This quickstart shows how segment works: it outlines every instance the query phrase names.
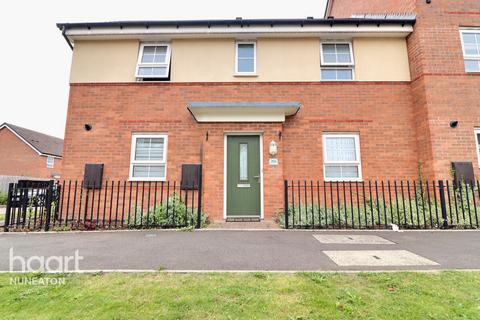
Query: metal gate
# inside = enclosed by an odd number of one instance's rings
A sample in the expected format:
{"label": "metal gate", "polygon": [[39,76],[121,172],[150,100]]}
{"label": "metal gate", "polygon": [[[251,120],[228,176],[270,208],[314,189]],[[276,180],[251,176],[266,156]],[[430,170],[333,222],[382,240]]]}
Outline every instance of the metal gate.
{"label": "metal gate", "polygon": [[20,180],[18,183],[10,183],[8,191],[6,212],[4,226],[4,231],[20,229],[37,230],[43,230],[48,231],[52,214],[58,215],[58,202],[60,191],[60,185],[55,184],[53,180],[47,181]]}

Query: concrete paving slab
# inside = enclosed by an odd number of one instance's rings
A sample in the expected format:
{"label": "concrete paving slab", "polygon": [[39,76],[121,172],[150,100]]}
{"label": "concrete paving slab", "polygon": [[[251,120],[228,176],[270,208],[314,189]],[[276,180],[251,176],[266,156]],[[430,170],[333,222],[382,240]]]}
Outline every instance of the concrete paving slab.
{"label": "concrete paving slab", "polygon": [[395,243],[378,236],[372,235],[366,235],[344,234],[339,235],[325,234],[314,234],[313,237],[322,243],[327,244],[380,244],[391,245],[395,244]]}
{"label": "concrete paving slab", "polygon": [[367,266],[382,267],[411,266],[434,266],[439,264],[435,262],[420,256],[406,250],[356,250],[354,251],[323,251],[330,259],[340,266]]}

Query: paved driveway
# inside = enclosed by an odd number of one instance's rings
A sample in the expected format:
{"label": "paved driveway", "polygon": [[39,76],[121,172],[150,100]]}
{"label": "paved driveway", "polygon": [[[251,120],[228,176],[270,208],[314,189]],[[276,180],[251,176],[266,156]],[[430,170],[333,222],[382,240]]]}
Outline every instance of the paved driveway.
{"label": "paved driveway", "polygon": [[[0,233],[0,271],[9,271],[9,249],[13,248],[14,256],[71,256],[76,249],[84,258],[80,263],[80,269],[85,270],[205,270],[268,270],[273,271],[366,270],[451,269],[480,269],[480,232],[476,231],[457,232],[451,231],[409,231],[405,232],[379,231],[366,232],[344,231],[256,231],[206,230],[190,232],[149,230],[145,231],[62,233],[34,233],[28,234]],[[346,257],[347,262],[362,256],[368,251],[372,252],[369,257],[381,260],[381,265],[369,265],[355,262],[349,266],[338,265],[330,257],[342,255],[342,251],[349,251],[352,258]],[[382,256],[384,252],[393,254],[394,259],[398,253],[407,253],[433,263],[425,265],[421,263],[410,265],[403,264]],[[313,235],[345,235],[347,244],[331,243],[322,243]],[[383,244],[373,244],[369,241],[361,240],[362,244],[352,244],[358,235],[378,236]]]}

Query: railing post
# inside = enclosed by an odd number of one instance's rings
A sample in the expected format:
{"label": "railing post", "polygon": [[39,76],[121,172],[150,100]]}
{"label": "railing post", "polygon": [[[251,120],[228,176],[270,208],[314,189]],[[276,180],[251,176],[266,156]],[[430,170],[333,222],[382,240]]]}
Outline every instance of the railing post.
{"label": "railing post", "polygon": [[[202,188],[202,166],[201,164],[199,169],[198,186],[198,194],[197,213],[197,219],[196,228],[199,229],[201,228],[202,208],[202,195],[203,197]],[[168,200],[167,198],[167,202],[168,204]]]}
{"label": "railing post", "polygon": [[444,186],[444,182],[445,181],[441,180],[439,182],[439,191],[441,208],[443,223],[442,227],[443,229],[447,229],[448,227],[448,222],[447,213],[446,202]]}
{"label": "railing post", "polygon": [[45,203],[46,211],[45,224],[44,229],[45,231],[49,231],[51,215],[52,211],[53,194],[54,182],[55,181],[51,180],[48,185]]}
{"label": "railing post", "polygon": [[288,180],[284,180],[284,210],[285,218],[284,216],[285,224],[285,229],[288,229],[289,227],[289,223],[288,218],[289,220],[288,203]]}
{"label": "railing post", "polygon": [[9,230],[9,226],[11,214],[12,201],[13,193],[14,183],[9,183],[8,191],[7,195],[7,199],[6,212],[4,222],[4,232],[8,232]]}

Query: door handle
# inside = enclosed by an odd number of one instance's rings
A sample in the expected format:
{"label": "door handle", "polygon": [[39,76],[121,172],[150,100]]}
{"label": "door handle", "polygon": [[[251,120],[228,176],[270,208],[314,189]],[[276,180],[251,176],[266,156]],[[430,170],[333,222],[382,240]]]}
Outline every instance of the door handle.
{"label": "door handle", "polygon": [[258,179],[260,178],[260,175],[258,175],[256,176],[252,177]]}

